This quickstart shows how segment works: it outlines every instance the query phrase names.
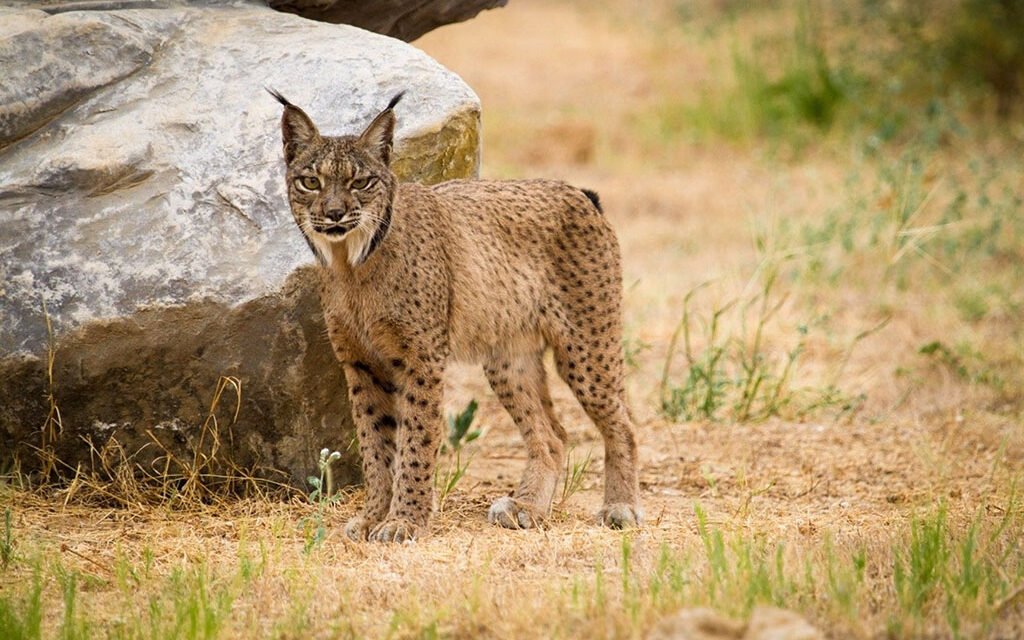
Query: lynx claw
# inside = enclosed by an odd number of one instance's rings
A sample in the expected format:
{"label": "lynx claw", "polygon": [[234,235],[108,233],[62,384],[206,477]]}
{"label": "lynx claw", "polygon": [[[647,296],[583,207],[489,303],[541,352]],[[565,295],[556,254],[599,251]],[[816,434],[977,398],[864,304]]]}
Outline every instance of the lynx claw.
{"label": "lynx claw", "polygon": [[352,518],[345,524],[344,532],[351,540],[363,542],[368,540],[369,534],[374,524],[365,516],[360,515]]}
{"label": "lynx claw", "polygon": [[627,529],[639,527],[643,522],[643,511],[638,505],[623,503],[614,503],[605,505],[598,514],[598,519],[601,524],[613,529]]}
{"label": "lynx claw", "polygon": [[517,501],[511,497],[505,496],[494,501],[488,511],[487,519],[489,523],[512,529],[529,529],[537,526],[539,519],[521,502]]}
{"label": "lynx claw", "polygon": [[411,542],[415,540],[418,534],[419,527],[410,521],[402,519],[388,519],[375,527],[370,534],[369,539],[376,542]]}

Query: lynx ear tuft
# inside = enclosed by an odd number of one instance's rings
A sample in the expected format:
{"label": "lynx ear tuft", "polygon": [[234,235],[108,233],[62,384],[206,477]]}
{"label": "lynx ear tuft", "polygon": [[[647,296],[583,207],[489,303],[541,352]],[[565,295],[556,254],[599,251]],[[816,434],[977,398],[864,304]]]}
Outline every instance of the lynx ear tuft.
{"label": "lynx ear tuft", "polygon": [[404,90],[393,97],[386,108],[378,114],[366,129],[360,136],[359,142],[378,157],[385,165],[389,165],[393,148],[393,138],[396,119],[393,110],[405,94]]}
{"label": "lynx ear tuft", "polygon": [[265,90],[276,99],[285,107],[294,106],[291,102],[287,100],[284,96],[274,89],[268,87],[264,87]]}
{"label": "lynx ear tuft", "polygon": [[320,135],[316,127],[307,114],[298,107],[294,105],[278,92],[269,88],[265,89],[284,106],[281,123],[282,131],[282,138],[286,162],[290,164],[294,159],[301,148],[319,140]]}
{"label": "lynx ear tuft", "polygon": [[394,96],[389,103],[386,109],[389,110],[393,109],[401,100],[407,92],[403,90]]}

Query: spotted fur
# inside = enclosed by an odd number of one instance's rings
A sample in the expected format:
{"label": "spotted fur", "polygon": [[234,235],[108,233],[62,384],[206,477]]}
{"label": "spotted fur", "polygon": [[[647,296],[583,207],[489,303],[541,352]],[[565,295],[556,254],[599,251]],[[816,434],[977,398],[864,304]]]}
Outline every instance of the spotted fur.
{"label": "spotted fur", "polygon": [[487,516],[492,523],[514,528],[532,527],[549,514],[565,454],[566,433],[554,412],[541,357],[550,347],[558,370],[601,433],[605,447],[605,497],[599,520],[612,527],[634,527],[641,521],[634,428],[625,402],[621,340],[621,271],[619,246],[595,193],[551,180],[498,181],[458,180],[431,186],[398,183],[389,166],[398,96],[357,136],[323,137],[303,111],[275,93],[285,107],[282,124],[290,203],[296,222],[323,264],[321,297],[331,342],[346,374],[366,483],[366,502],[361,514],[347,524],[346,533],[357,540],[409,541],[426,528],[433,503],[434,468],[442,433],[442,380],[447,363],[454,359],[482,363],[489,383],[518,426],[529,454],[523,477],[512,495],[495,501]]}

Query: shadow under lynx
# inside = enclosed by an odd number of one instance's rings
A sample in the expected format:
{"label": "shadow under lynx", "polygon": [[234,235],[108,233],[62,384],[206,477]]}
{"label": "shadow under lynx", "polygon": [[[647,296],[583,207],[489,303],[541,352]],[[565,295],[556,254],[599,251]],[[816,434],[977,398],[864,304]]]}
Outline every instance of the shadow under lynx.
{"label": "shadow under lynx", "polygon": [[442,380],[446,364],[453,359],[481,363],[490,385],[519,428],[529,454],[522,480],[511,495],[496,499],[487,513],[490,522],[510,528],[534,527],[549,514],[565,454],[566,433],[553,410],[542,356],[552,348],[556,367],[602,435],[605,449],[605,498],[599,521],[616,528],[637,526],[641,521],[634,428],[625,400],[621,340],[621,271],[619,245],[594,193],[550,180],[501,181],[457,180],[431,186],[399,184],[390,167],[399,94],[357,135],[324,137],[303,110],[272,92],[283,105],[282,130],[289,201],[296,222],[322,266],[321,298],[330,340],[347,377],[366,485],[366,501],[361,513],[345,526],[350,538],[383,541],[407,541],[424,532],[432,510],[434,469],[442,434]]}

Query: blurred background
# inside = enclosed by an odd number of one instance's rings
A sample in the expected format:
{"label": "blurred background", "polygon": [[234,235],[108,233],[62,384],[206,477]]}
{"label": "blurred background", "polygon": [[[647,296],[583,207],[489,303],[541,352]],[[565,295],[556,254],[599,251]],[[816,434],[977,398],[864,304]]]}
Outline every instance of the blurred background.
{"label": "blurred background", "polygon": [[[1024,87],[1024,6],[1019,0],[825,1],[655,1],[640,3],[609,0],[543,2],[520,0],[463,24],[445,27],[416,42],[465,77],[484,99],[489,126],[487,170],[494,175],[508,175],[537,160],[607,163],[611,157],[640,152],[658,165],[675,160],[670,150],[705,144],[769,144],[787,153],[855,137],[869,149],[906,142],[917,136],[973,133],[1008,138],[1019,144],[1024,134],[1021,92]],[[538,140],[520,140],[519,134],[543,132],[565,139],[561,152],[544,153]]]}

